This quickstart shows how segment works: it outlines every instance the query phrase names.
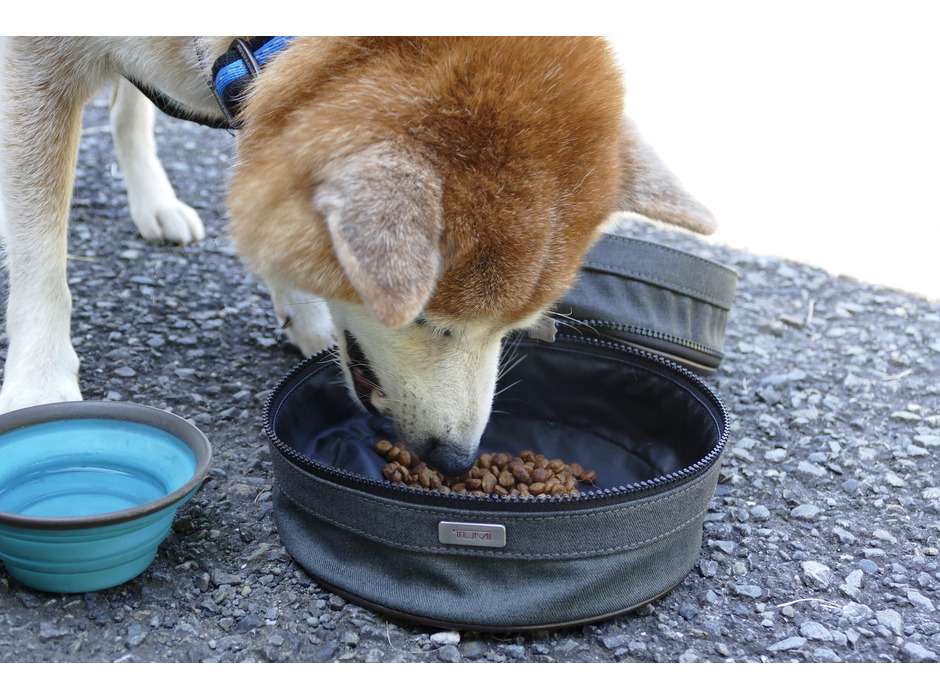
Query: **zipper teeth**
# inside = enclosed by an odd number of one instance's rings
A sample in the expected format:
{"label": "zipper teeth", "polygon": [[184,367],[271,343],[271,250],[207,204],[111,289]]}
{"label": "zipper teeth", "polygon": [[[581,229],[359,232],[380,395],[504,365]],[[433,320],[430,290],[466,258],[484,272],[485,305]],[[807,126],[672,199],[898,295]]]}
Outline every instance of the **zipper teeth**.
{"label": "zipper teeth", "polygon": [[693,350],[720,360],[723,355],[720,351],[705,345],[679,337],[674,336],[658,331],[636,326],[626,325],[604,320],[591,320],[582,322],[586,325],[593,327],[605,328],[656,339]]}
{"label": "zipper teeth", "polygon": [[553,496],[542,499],[524,499],[496,494],[472,496],[461,493],[444,493],[434,490],[394,483],[367,477],[316,461],[299,452],[279,438],[273,430],[272,414],[275,398],[280,394],[283,387],[289,384],[308,367],[324,360],[332,354],[332,349],[327,349],[302,361],[292,369],[267,398],[263,411],[265,434],[277,450],[295,462],[309,467],[324,476],[333,476],[337,480],[391,493],[406,494],[453,504],[524,505],[527,509],[533,506],[592,504],[612,498],[639,497],[651,494],[675,483],[692,478],[715,462],[725,448],[728,438],[729,414],[720,398],[709,391],[702,381],[687,369],[668,359],[643,350],[627,347],[619,343],[564,334],[559,334],[556,339],[574,344],[602,348],[621,353],[625,350],[657,363],[664,363],[684,377],[715,401],[724,429],[719,429],[719,441],[707,454],[693,464],[678,471],[627,485],[595,490],[579,496]]}

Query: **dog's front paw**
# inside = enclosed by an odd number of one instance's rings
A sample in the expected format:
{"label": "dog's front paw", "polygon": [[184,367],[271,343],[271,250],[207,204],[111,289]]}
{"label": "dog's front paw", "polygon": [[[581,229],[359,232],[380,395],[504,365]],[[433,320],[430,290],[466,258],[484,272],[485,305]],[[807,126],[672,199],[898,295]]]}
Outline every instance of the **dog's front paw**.
{"label": "dog's front paw", "polygon": [[131,216],[143,238],[154,243],[184,245],[202,240],[205,236],[205,230],[201,219],[195,210],[172,196],[168,198],[150,199],[130,203]]}
{"label": "dog's front paw", "polygon": [[27,407],[44,404],[71,401],[82,401],[82,396],[75,376],[67,376],[56,380],[48,378],[44,381],[24,383],[13,380],[4,381],[0,394],[0,414]]}
{"label": "dog's front paw", "polygon": [[276,287],[272,285],[271,290],[275,313],[279,323],[286,333],[290,342],[300,349],[304,356],[311,356],[334,344],[333,333],[333,323],[326,302],[320,297],[293,289]]}

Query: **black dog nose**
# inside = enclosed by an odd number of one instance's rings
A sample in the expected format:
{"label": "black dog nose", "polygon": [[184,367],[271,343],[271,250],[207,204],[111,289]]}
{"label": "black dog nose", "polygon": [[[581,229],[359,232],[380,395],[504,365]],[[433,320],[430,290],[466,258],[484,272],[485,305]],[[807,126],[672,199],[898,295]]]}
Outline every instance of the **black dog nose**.
{"label": "black dog nose", "polygon": [[446,477],[454,477],[463,475],[471,469],[475,460],[475,451],[447,442],[432,438],[418,453],[422,460],[437,470]]}

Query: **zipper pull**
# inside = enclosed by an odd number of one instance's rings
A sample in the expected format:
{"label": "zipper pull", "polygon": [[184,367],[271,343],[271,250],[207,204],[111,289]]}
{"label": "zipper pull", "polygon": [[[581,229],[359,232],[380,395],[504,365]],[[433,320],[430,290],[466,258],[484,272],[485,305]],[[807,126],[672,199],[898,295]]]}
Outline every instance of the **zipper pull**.
{"label": "zipper pull", "polygon": [[529,337],[549,343],[555,342],[557,327],[553,318],[547,315],[543,315],[534,325],[528,328]]}

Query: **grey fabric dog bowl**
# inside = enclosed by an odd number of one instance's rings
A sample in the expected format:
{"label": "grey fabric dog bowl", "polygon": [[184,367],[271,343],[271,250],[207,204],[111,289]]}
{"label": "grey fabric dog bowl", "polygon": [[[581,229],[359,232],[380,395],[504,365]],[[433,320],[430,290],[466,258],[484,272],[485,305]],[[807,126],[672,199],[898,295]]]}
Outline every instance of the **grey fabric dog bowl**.
{"label": "grey fabric dog bowl", "polygon": [[385,461],[372,449],[378,439],[395,436],[390,422],[362,411],[349,397],[336,366],[326,353],[309,359],[288,375],[273,392],[265,411],[265,428],[271,444],[276,481],[275,514],[280,536],[291,556],[326,588],[366,607],[424,624],[455,629],[524,630],[587,623],[631,610],[666,593],[689,573],[700,551],[703,519],[716,486],[720,459],[728,437],[728,418],[719,398],[695,375],[676,364],[620,344],[566,337],[549,344],[521,338],[512,350],[518,361],[506,370],[480,450],[516,452],[527,448],[595,470],[599,480],[580,496],[524,501],[504,496],[471,497],[423,491],[386,482],[380,474]]}

